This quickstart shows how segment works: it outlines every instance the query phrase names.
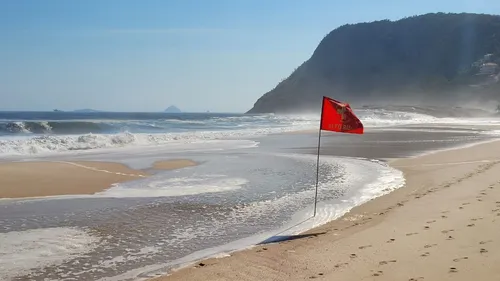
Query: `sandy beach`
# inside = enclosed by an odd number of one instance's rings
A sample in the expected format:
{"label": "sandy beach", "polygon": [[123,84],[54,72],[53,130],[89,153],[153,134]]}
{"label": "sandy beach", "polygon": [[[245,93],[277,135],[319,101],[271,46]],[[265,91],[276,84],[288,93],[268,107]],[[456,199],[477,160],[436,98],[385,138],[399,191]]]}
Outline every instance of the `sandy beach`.
{"label": "sandy beach", "polygon": [[194,166],[198,164],[197,163],[191,160],[185,159],[176,159],[174,160],[162,161],[158,161],[153,164],[153,169],[162,170],[169,170],[181,168]]}
{"label": "sandy beach", "polygon": [[[119,183],[149,176],[149,172],[132,169],[120,163],[89,161],[44,161],[42,162],[14,162],[0,163],[0,198],[18,198],[63,195],[88,194],[93,194],[105,190],[115,183]],[[176,160],[156,161],[151,168],[158,170],[168,170],[181,168],[196,165],[193,161],[182,159]]]}
{"label": "sandy beach", "polygon": [[341,218],[280,243],[260,245],[248,250],[236,252],[225,258],[209,259],[173,272],[171,275],[153,279],[157,281],[176,280],[379,280],[500,280],[500,270],[497,266],[500,262],[500,240],[498,236],[500,230],[500,142],[496,141],[466,148],[444,151],[413,158],[392,160],[390,164],[404,172],[407,186],[355,208]]}

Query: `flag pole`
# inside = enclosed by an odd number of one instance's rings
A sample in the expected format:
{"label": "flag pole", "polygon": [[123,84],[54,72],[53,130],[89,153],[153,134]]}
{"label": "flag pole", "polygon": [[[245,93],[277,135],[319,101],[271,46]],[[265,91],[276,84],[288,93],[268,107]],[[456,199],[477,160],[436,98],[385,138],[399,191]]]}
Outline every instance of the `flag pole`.
{"label": "flag pole", "polygon": [[321,139],[322,127],[323,113],[324,101],[324,97],[323,97],[321,109],[321,114],[319,130],[318,143],[317,157],[317,161],[316,182],[315,192],[314,207],[314,212],[313,217],[315,217],[316,216],[317,208],[318,185],[319,173],[319,169],[320,149]]}

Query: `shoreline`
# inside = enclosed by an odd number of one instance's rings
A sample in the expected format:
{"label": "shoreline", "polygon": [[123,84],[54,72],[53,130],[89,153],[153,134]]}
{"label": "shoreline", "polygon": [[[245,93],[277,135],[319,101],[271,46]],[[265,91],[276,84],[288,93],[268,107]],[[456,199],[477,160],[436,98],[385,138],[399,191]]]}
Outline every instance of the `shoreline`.
{"label": "shoreline", "polygon": [[455,146],[453,146],[446,148],[442,148],[428,151],[418,152],[413,155],[408,156],[408,157],[397,158],[387,159],[387,162],[390,166],[393,161],[397,161],[403,159],[412,159],[426,156],[449,151],[465,149],[473,147],[480,145],[492,143],[496,142],[500,142],[500,138],[490,138],[492,139],[487,139],[471,143],[460,144]]}
{"label": "shoreline", "polygon": [[[267,245],[256,245],[249,249],[242,249],[227,253],[222,253],[230,256],[222,258],[213,257],[198,260],[170,269],[168,274],[150,279],[155,281],[178,280],[229,280],[232,271],[236,270],[235,266],[249,259],[258,262],[262,252],[273,257],[283,257],[283,255],[290,255],[292,249],[313,243],[318,240],[325,240],[324,243],[334,243],[342,239],[346,239],[360,232],[367,231],[384,222],[396,210],[423,197],[441,190],[451,188],[452,184],[446,182],[454,179],[463,174],[469,175],[469,170],[485,166],[487,171],[500,162],[500,152],[494,153],[489,153],[493,148],[500,145],[500,139],[490,139],[476,143],[432,151],[404,158],[391,159],[387,161],[390,166],[403,171],[407,183],[402,187],[388,194],[376,198],[353,208],[346,214],[321,226],[313,228],[298,235],[307,239],[301,239],[287,240]],[[422,174],[428,173],[429,180],[435,184],[422,185]],[[305,250],[308,257],[314,257],[317,253]],[[345,280],[351,280],[352,274],[342,275]],[[265,276],[272,276],[263,274],[254,277],[266,280]],[[438,170],[448,170],[446,175],[438,174]],[[334,272],[343,266],[331,265]],[[291,265],[292,268],[301,267],[300,263]],[[467,179],[458,178],[457,185]],[[324,273],[312,278],[323,278]],[[279,278],[274,280],[289,280],[289,278]],[[307,259],[300,262],[307,263]],[[243,278],[239,280],[253,280]],[[357,249],[344,249],[353,251]],[[322,248],[314,248],[318,251]],[[372,275],[373,279],[378,275]],[[302,280],[308,278],[296,278]],[[442,189],[438,187],[441,183]]]}
{"label": "shoreline", "polygon": [[41,161],[7,162],[0,163],[0,200],[8,200],[38,198],[71,195],[90,195],[110,189],[113,184],[126,182],[148,177],[153,174],[149,170],[157,171],[178,169],[197,165],[199,163],[186,159],[174,159],[157,161],[152,164],[151,168],[140,170],[133,169],[123,164],[115,162],[95,161]]}

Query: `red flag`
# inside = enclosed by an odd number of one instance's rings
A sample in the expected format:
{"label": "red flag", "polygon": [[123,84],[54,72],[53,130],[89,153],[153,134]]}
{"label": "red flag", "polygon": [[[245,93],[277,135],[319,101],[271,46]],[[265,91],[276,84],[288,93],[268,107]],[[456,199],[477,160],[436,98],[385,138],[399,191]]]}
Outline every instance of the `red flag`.
{"label": "red flag", "polygon": [[363,134],[363,125],[353,112],[349,104],[340,102],[333,99],[327,97],[323,97],[323,101],[321,117],[321,125],[320,129],[323,130],[339,132],[346,133],[359,134]]}

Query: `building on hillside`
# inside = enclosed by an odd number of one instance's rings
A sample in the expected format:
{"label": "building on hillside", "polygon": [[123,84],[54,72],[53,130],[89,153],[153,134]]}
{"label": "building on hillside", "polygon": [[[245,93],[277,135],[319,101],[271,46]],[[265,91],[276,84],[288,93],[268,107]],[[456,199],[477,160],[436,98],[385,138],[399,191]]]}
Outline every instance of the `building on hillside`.
{"label": "building on hillside", "polygon": [[492,75],[496,74],[499,68],[498,64],[494,63],[484,63],[480,68],[478,75]]}
{"label": "building on hillside", "polygon": [[484,56],[484,61],[487,62],[491,62],[493,58],[493,54],[487,54],[485,55]]}

